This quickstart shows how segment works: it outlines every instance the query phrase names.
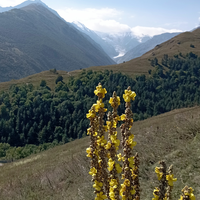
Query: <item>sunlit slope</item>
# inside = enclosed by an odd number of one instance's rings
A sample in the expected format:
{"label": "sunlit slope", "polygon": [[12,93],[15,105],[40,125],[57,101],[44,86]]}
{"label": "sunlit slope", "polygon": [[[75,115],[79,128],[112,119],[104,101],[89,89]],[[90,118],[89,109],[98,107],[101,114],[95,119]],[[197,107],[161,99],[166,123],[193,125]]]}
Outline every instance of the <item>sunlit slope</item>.
{"label": "sunlit slope", "polygon": [[148,74],[148,70],[152,68],[150,60],[154,59],[156,56],[160,62],[164,55],[164,54],[168,54],[169,57],[172,57],[181,53],[184,55],[190,52],[192,52],[196,54],[196,55],[200,55],[200,29],[197,29],[191,32],[184,32],[161,44],[156,46],[156,47],[138,58],[136,58],[127,62],[115,65],[96,67],[92,67],[88,69],[98,70],[102,70],[106,69],[115,71],[119,71],[130,75],[143,74]]}
{"label": "sunlit slope", "polygon": [[[140,181],[142,190],[141,195],[141,199],[150,199],[153,197],[152,192],[154,187],[158,185],[157,177],[154,171],[155,166],[158,166],[158,161],[164,159],[168,165],[174,164],[174,173],[178,180],[174,185],[173,194],[173,199],[178,199],[182,188],[186,185],[193,187],[195,190],[196,199],[200,199],[200,187],[199,183],[200,177],[200,161],[199,157],[200,149],[200,135],[198,132],[200,128],[199,118],[200,114],[200,107],[194,107],[192,108],[186,108],[172,111],[143,121],[135,122],[132,130],[135,136],[135,140],[137,144],[134,150],[139,152],[140,162]],[[7,164],[1,167],[0,184],[1,190],[0,199],[18,199],[22,200],[33,199],[53,199],[80,200],[85,199],[90,200],[94,200],[91,178],[89,174],[89,160],[86,156],[85,150],[89,145],[89,136],[49,150],[16,162]]]}

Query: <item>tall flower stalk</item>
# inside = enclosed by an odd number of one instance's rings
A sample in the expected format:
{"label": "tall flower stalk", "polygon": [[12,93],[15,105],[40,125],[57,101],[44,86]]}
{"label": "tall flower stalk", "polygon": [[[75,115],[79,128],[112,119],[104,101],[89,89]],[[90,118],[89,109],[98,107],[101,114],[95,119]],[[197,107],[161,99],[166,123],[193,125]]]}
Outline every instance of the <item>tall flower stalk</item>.
{"label": "tall flower stalk", "polygon": [[112,113],[110,112],[108,113],[107,118],[108,121],[105,123],[107,123],[108,133],[108,142],[106,148],[108,151],[108,156],[109,160],[108,161],[109,181],[109,187],[110,185],[109,194],[109,198],[112,200],[118,200],[120,199],[119,196],[120,187],[118,175],[122,171],[121,167],[117,161],[116,154],[117,156],[117,151],[119,147],[120,143],[120,141],[121,140],[117,139],[117,131],[116,131],[118,120],[119,122],[120,118],[117,114],[117,109],[120,104],[120,99],[116,94],[114,91],[112,98],[111,96],[109,103],[111,104],[111,105],[113,109]]}
{"label": "tall flower stalk", "polygon": [[96,196],[95,200],[106,199],[103,188],[102,175],[102,167],[103,166],[99,165],[99,152],[96,143],[97,143],[97,139],[98,119],[96,115],[95,108],[93,105],[91,109],[90,109],[88,114],[86,115],[87,117],[90,121],[90,127],[87,131],[88,135],[90,135],[90,139],[91,143],[90,142],[90,147],[86,149],[87,154],[88,152],[87,157],[91,158],[90,166],[90,170],[89,174],[92,175],[92,181],[94,182],[93,187],[95,188],[95,192]]}
{"label": "tall flower stalk", "polygon": [[182,189],[182,194],[179,200],[196,200],[196,199],[193,193],[194,189],[190,187],[186,186]]}
{"label": "tall flower stalk", "polygon": [[135,168],[134,157],[132,153],[132,151],[133,147],[137,144],[134,140],[133,142],[134,136],[130,130],[133,124],[133,114],[131,110],[131,100],[134,100],[136,95],[135,92],[131,91],[131,90],[130,86],[128,88],[123,96],[124,99],[126,103],[125,106],[126,108],[125,112],[126,113],[121,116],[121,120],[124,122],[121,126],[122,143],[123,149],[123,172],[122,177],[124,180],[123,184],[121,184],[120,196],[121,195],[122,196],[122,200],[131,200],[135,198],[135,193],[136,193],[134,185],[134,180],[135,176],[134,172]]}
{"label": "tall flower stalk", "polygon": [[165,161],[161,161],[158,163],[162,166],[158,167],[156,167],[155,170],[156,173],[159,181],[160,183],[159,187],[155,189],[153,193],[154,197],[152,200],[171,200],[171,194],[173,186],[173,182],[178,180],[176,179],[178,178],[174,178],[172,172],[172,164],[169,168],[167,172],[167,169]]}

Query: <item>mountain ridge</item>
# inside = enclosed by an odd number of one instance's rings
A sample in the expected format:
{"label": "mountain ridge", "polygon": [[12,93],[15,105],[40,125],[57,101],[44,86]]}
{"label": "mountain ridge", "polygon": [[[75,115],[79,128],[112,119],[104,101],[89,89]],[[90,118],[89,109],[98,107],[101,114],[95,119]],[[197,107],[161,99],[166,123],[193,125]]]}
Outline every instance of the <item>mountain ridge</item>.
{"label": "mountain ridge", "polygon": [[0,59],[1,67],[0,69],[1,73],[0,81],[8,81],[8,80],[21,78],[34,73],[54,68],[70,71],[91,66],[105,65],[107,63],[112,64],[116,63],[104,53],[97,44],[93,43],[93,44],[79,31],[70,24],[61,19],[46,8],[39,4],[31,4],[27,6],[19,9],[14,9],[7,12],[0,13],[0,24],[1,28],[0,39],[0,57],[5,59]]}
{"label": "mountain ridge", "polygon": [[153,36],[153,37],[145,42],[142,43],[138,45],[132,49],[130,50],[123,56],[118,59],[116,59],[114,60],[118,62],[116,63],[121,63],[125,61],[126,62],[133,59],[141,56],[155,47],[155,46],[160,44],[181,33],[164,33],[162,34]]}

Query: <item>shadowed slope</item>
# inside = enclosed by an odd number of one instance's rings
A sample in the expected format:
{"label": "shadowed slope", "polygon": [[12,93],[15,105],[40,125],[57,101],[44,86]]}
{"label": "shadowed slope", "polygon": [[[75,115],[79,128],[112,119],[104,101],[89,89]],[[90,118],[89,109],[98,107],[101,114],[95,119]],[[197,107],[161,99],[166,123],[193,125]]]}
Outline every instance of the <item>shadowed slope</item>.
{"label": "shadowed slope", "polygon": [[105,65],[114,64],[115,62],[107,56],[103,50],[96,44],[91,42],[84,37],[82,33],[75,29],[71,24],[64,21],[55,15],[42,5],[38,4],[31,4],[20,9],[14,9],[8,12],[0,13],[0,25],[1,29],[0,34],[0,81],[7,81],[13,79],[17,79],[46,70],[54,68],[70,71],[91,66]]}

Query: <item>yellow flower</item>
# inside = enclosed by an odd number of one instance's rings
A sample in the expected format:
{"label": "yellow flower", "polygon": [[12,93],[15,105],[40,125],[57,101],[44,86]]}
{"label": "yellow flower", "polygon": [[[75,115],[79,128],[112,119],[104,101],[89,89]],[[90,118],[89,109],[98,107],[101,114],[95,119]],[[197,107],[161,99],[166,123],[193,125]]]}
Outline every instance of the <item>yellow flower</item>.
{"label": "yellow flower", "polygon": [[158,167],[157,168],[156,166],[155,171],[158,177],[159,182],[160,181],[163,175],[162,171],[161,173]]}
{"label": "yellow flower", "polygon": [[118,157],[118,161],[124,160],[123,161],[125,160],[123,156],[122,156],[120,152],[117,156]]}
{"label": "yellow flower", "polygon": [[94,188],[98,191],[100,191],[103,185],[103,183],[102,182],[98,182],[96,179],[95,182],[93,185]]}
{"label": "yellow flower", "polygon": [[121,117],[121,121],[124,121],[126,119],[126,115],[124,114],[122,114]]}
{"label": "yellow flower", "polygon": [[119,172],[119,175],[122,171],[122,170],[121,166],[117,163],[116,162],[115,167],[117,171],[118,174]]}
{"label": "yellow flower", "polygon": [[182,197],[181,195],[179,200],[183,200],[183,195]]}
{"label": "yellow flower", "polygon": [[134,157],[129,157],[131,158],[128,158],[129,163],[129,167],[132,168],[134,167]]}
{"label": "yellow flower", "polygon": [[121,120],[121,117],[117,115],[117,116],[113,119],[117,122]]}
{"label": "yellow flower", "polygon": [[135,100],[136,94],[134,91],[129,90],[125,90],[125,94],[123,94],[124,101],[126,102],[130,102],[130,100]]}
{"label": "yellow flower", "polygon": [[101,87],[103,86],[100,84],[96,87],[96,90],[94,92],[96,96],[101,96],[102,94],[102,98],[104,98],[106,93],[107,93],[106,89]]}
{"label": "yellow flower", "polygon": [[154,189],[154,190],[153,194],[155,198],[152,198],[152,200],[159,200],[159,195],[158,197],[159,189],[158,188]]}
{"label": "yellow flower", "polygon": [[91,128],[88,128],[87,131],[87,135],[91,135]]}
{"label": "yellow flower", "polygon": [[108,170],[111,171],[112,171],[114,163],[115,163],[112,159],[111,157],[108,162]]}
{"label": "yellow flower", "polygon": [[114,120],[113,123],[113,128],[117,128],[117,121]]}
{"label": "yellow flower", "polygon": [[[110,103],[113,108],[115,106],[113,97],[110,97],[109,103]],[[114,100],[116,101],[118,106],[120,105],[120,97],[118,96],[117,95],[117,99]]]}
{"label": "yellow flower", "polygon": [[111,199],[111,200],[115,200],[115,197],[114,188],[110,187],[109,195]]}
{"label": "yellow flower", "polygon": [[189,198],[190,196],[190,200],[196,200],[196,199],[193,193],[190,193]]}
{"label": "yellow flower", "polygon": [[121,197],[122,195],[122,200],[126,200],[126,196],[123,194],[126,190],[126,186],[123,184],[121,184],[120,195]]}
{"label": "yellow flower", "polygon": [[120,179],[125,179],[125,175],[123,174],[122,174],[122,178]]}
{"label": "yellow flower", "polygon": [[111,179],[110,183],[109,183],[112,188],[117,188],[118,183],[116,179]]}
{"label": "yellow flower", "polygon": [[102,103],[102,99],[98,100],[97,99],[97,104],[92,105],[95,107],[95,112],[98,112],[100,108],[104,108],[104,103]]}
{"label": "yellow flower", "polygon": [[107,132],[108,130],[108,128],[106,124],[104,127],[104,131]]}
{"label": "yellow flower", "polygon": [[97,141],[98,146],[100,146],[104,147],[106,144],[107,142],[108,141],[104,139],[104,136],[99,137],[99,135]]}
{"label": "yellow flower", "polygon": [[109,102],[111,105],[112,106],[114,104],[113,99],[111,96]]}
{"label": "yellow flower", "polygon": [[98,134],[96,131],[93,135],[93,136],[97,136]]}
{"label": "yellow flower", "polygon": [[89,173],[90,175],[95,176],[97,172],[96,168],[94,167],[92,168],[91,168]]}
{"label": "yellow flower", "polygon": [[132,185],[132,190],[130,191],[132,196],[133,195],[136,193],[136,192],[133,186]]}
{"label": "yellow flower", "polygon": [[120,140],[116,138],[118,137],[115,135],[111,135],[110,138],[112,142],[115,146],[116,149],[118,149],[118,147],[120,144]]}
{"label": "yellow flower", "polygon": [[93,112],[95,111],[89,110],[89,113],[86,114],[86,117],[89,118],[93,118],[97,115]]}
{"label": "yellow flower", "polygon": [[105,147],[106,150],[107,148],[107,150],[111,148],[111,143],[109,141]]}
{"label": "yellow flower", "polygon": [[129,179],[125,179],[124,184],[125,185],[129,187],[130,186],[130,182]]}
{"label": "yellow flower", "polygon": [[109,131],[111,128],[111,122],[110,121],[106,121],[107,127]]}
{"label": "yellow flower", "polygon": [[95,200],[103,200],[107,198],[107,196],[102,193],[104,192],[99,192],[101,193],[97,193],[97,198],[96,196]]}
{"label": "yellow flower", "polygon": [[88,152],[87,157],[91,157],[92,159],[91,148],[87,148],[86,150],[87,154]]}
{"label": "yellow flower", "polygon": [[130,146],[133,150],[134,145],[135,147],[137,143],[136,141],[133,141],[134,136],[135,135],[131,134],[128,139],[127,141],[126,139],[126,142],[129,146],[130,144]]}
{"label": "yellow flower", "polygon": [[172,174],[170,175],[166,175],[166,178],[168,181],[169,186],[173,186],[173,181],[177,181],[177,178],[173,178],[174,175]]}

